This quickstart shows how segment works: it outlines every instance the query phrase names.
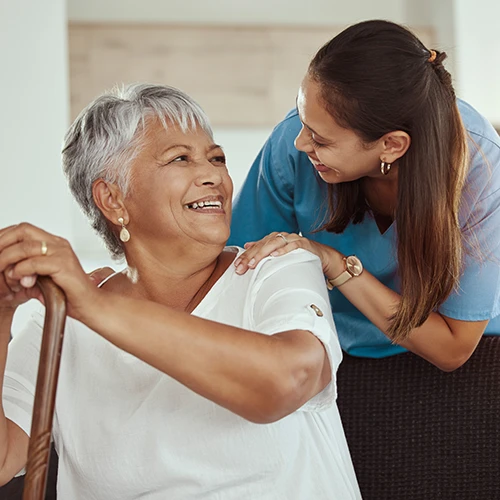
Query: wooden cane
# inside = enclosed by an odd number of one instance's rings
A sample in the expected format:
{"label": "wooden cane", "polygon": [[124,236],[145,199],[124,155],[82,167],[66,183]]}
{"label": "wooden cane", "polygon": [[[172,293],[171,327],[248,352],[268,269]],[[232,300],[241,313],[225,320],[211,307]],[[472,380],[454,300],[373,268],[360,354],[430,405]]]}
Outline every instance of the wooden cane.
{"label": "wooden cane", "polygon": [[43,500],[45,496],[50,451],[52,426],[64,331],[66,316],[66,299],[62,290],[49,277],[38,277],[38,283],[44,298],[46,310],[41,347],[32,421],[23,496],[23,500]]}

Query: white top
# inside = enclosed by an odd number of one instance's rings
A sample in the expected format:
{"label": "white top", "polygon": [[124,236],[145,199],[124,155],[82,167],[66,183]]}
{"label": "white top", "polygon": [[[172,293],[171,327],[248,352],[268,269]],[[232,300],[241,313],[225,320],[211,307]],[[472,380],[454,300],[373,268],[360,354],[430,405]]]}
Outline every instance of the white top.
{"label": "white top", "polygon": [[[299,410],[275,423],[265,425],[252,423],[193,392],[175,380],[113,345],[78,321],[68,318],[62,355],[54,421],[53,436],[59,457],[58,496],[63,500],[193,500],[345,500],[361,498],[354,473],[335,400],[335,377],[331,384]],[[231,265],[193,312],[197,316],[268,334],[294,329],[309,330],[323,342],[331,362],[333,377],[341,360],[341,353],[331,313],[319,259],[302,249],[277,259],[267,258],[254,270],[239,277]],[[6,416],[29,434],[43,319],[43,311],[34,314],[32,320],[10,343],[4,383],[4,407]]]}

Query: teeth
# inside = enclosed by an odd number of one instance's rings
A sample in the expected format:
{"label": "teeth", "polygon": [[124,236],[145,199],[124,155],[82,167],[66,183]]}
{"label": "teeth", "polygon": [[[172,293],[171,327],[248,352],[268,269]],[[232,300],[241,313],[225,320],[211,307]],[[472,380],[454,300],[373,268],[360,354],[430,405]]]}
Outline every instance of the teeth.
{"label": "teeth", "polygon": [[204,202],[196,202],[190,205],[188,205],[188,208],[198,209],[199,208],[207,208],[212,207],[221,208],[223,204],[219,201],[206,201]]}

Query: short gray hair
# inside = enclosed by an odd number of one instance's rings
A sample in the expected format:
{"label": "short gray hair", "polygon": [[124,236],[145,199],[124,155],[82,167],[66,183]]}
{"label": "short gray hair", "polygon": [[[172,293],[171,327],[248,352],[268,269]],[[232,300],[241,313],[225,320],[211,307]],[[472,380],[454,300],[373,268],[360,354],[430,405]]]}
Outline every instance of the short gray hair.
{"label": "short gray hair", "polygon": [[157,117],[168,131],[168,121],[180,126],[183,131],[192,130],[199,126],[213,139],[213,134],[207,116],[198,104],[186,94],[175,88],[167,86],[147,84],[135,84],[115,88],[97,98],[84,109],[71,126],[65,137],[62,154],[63,168],[71,191],[96,232],[102,237],[113,258],[119,259],[124,256],[123,245],[93,200],[92,190],[93,183],[100,178],[116,184],[126,196],[129,189],[130,175],[130,165],[143,146],[143,134],[147,119]]}

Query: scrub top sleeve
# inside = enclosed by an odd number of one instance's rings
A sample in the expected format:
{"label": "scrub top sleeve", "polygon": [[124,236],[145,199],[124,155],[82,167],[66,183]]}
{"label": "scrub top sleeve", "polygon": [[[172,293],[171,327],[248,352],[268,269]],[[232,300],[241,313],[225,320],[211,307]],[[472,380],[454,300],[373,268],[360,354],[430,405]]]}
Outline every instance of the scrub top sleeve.
{"label": "scrub top sleeve", "polygon": [[479,151],[474,155],[471,174],[472,180],[465,188],[463,208],[468,211],[467,216],[462,219],[463,232],[466,246],[466,253],[464,261],[464,268],[457,291],[451,294],[439,309],[442,314],[455,319],[469,321],[488,320],[500,315],[500,147],[492,141],[475,139],[479,144]]}
{"label": "scrub top sleeve", "polygon": [[331,381],[326,388],[306,403],[300,410],[307,411],[318,411],[330,407],[336,399],[336,371],[342,359],[342,355],[329,303],[324,277],[319,259],[304,250],[297,250],[285,256],[264,261],[260,268],[256,269],[258,276],[255,283],[252,313],[255,331],[269,335],[292,330],[304,330],[313,334],[322,343],[329,360],[331,369]]}
{"label": "scrub top sleeve", "polygon": [[295,216],[293,195],[295,170],[296,162],[299,154],[294,145],[294,140],[298,132],[296,120],[287,118],[274,129],[274,130],[255,160],[240,191],[236,197],[233,207],[231,234],[229,241],[230,245],[244,246],[245,242],[258,240],[274,231],[298,232],[298,224]]}

